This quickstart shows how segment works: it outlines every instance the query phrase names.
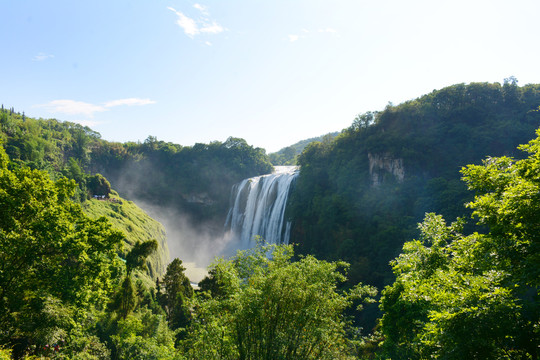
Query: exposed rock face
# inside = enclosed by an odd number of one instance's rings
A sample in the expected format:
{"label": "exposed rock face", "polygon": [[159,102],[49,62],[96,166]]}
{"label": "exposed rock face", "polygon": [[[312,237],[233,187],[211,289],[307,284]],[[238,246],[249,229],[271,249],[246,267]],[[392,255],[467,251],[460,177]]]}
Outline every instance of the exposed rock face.
{"label": "exposed rock face", "polygon": [[403,160],[393,158],[389,153],[379,154],[374,154],[368,153],[369,164],[369,168],[371,180],[373,186],[377,186],[381,184],[383,180],[388,173],[393,175],[399,183],[403,182],[405,175],[405,170],[403,164]]}

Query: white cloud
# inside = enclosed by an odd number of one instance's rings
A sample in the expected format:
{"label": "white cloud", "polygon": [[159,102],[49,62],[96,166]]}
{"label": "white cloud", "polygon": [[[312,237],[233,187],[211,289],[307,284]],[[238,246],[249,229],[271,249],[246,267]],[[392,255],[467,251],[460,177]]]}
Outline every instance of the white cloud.
{"label": "white cloud", "polygon": [[124,99],[119,99],[106,102],[102,105],[98,105],[79,101],[65,99],[59,100],[54,100],[46,104],[35,105],[34,107],[42,108],[51,113],[58,113],[70,115],[83,115],[92,118],[95,113],[107,111],[112,107],[125,105],[130,106],[141,106],[155,103],[155,101],[149,99],[129,98]]}
{"label": "white cloud", "polygon": [[108,108],[116,106],[126,105],[129,106],[138,106],[152,104],[157,103],[154,101],[149,99],[131,98],[127,98],[125,99],[121,99],[110,101],[105,103],[104,106]]}
{"label": "white cloud", "polygon": [[326,33],[332,33],[337,34],[337,30],[336,30],[332,28],[326,28],[324,29],[319,29],[319,32]]}
{"label": "white cloud", "polygon": [[291,34],[289,34],[288,37],[290,42],[294,42],[298,40],[299,39],[299,35]]}
{"label": "white cloud", "polygon": [[192,6],[200,11],[205,15],[209,15],[208,10],[207,12],[207,7],[197,3]]}
{"label": "white cloud", "polygon": [[184,30],[185,34],[191,37],[200,33],[198,26],[194,20],[186,16],[182,13],[178,11],[171,7],[168,7],[168,9],[174,12],[178,17],[176,23]]}
{"label": "white cloud", "polygon": [[212,43],[208,41],[207,41],[204,43],[208,46],[212,46]]}
{"label": "white cloud", "polygon": [[[299,34],[290,34],[289,33],[288,38],[290,42],[294,42],[300,39],[309,38],[307,37],[312,37],[314,33],[317,33],[314,31],[310,31],[304,28],[302,28]],[[322,28],[317,31],[320,33],[325,33],[338,34],[338,31],[332,28]]]}
{"label": "white cloud", "polygon": [[208,24],[200,28],[200,32],[205,33],[216,34],[220,33],[224,31],[224,28],[220,25],[215,22],[211,23],[213,24]]}
{"label": "white cloud", "polygon": [[54,55],[50,54],[48,54],[40,52],[38,55],[34,56],[32,60],[35,61],[43,61],[52,58],[54,58]]}
{"label": "white cloud", "polygon": [[169,6],[168,9],[174,12],[178,17],[176,23],[183,29],[185,34],[192,38],[196,35],[203,33],[208,34],[217,34],[226,30],[215,21],[209,18],[209,14],[206,7],[199,4],[195,4],[194,7],[200,11],[205,16],[200,19],[196,20],[188,17],[181,12]]}
{"label": "white cloud", "polygon": [[94,113],[108,110],[103,106],[77,101],[64,99],[62,100],[54,100],[46,104],[35,105],[35,107],[40,107],[45,109],[49,112],[54,113],[59,113],[71,115],[76,115],[81,114],[89,117],[93,117]]}

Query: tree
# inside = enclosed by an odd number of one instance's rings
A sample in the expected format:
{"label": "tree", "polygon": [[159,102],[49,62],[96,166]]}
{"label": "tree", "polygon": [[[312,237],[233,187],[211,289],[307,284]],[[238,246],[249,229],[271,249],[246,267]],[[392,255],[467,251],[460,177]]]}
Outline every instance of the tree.
{"label": "tree", "polygon": [[133,270],[138,268],[145,270],[147,269],[146,261],[147,257],[157,250],[158,246],[157,240],[153,239],[148,241],[140,242],[138,241],[129,252],[126,257],[126,265],[127,273],[130,274]]}
{"label": "tree", "polygon": [[369,111],[363,114],[358,114],[353,121],[352,126],[348,129],[351,131],[358,131],[362,129],[366,129],[367,128],[375,123],[378,115],[378,112],[373,112]]}
{"label": "tree", "polygon": [[121,233],[113,230],[109,222],[104,217],[93,221],[84,215],[79,205],[70,200],[74,193],[75,182],[64,178],[55,182],[51,181],[47,173],[22,167],[9,171],[4,150],[0,146],[0,329],[0,343],[15,345],[14,354],[18,357],[28,346],[50,344],[70,336],[71,332],[80,327],[92,308],[101,309],[111,293],[120,265],[116,252],[123,238]]}
{"label": "tree", "polygon": [[530,154],[525,160],[515,160],[507,157],[489,158],[481,165],[469,165],[462,170],[469,189],[476,192],[475,199],[468,204],[479,224],[487,227],[487,233],[476,233],[466,236],[461,233],[463,220],[447,226],[442,217],[429,213],[421,225],[421,239],[406,243],[400,256],[392,263],[396,281],[382,292],[381,308],[384,312],[382,330],[385,336],[384,347],[392,358],[415,359],[432,357],[449,359],[538,358],[540,354],[537,345],[540,341],[540,271],[538,265],[540,261],[540,130],[537,130],[538,137],[520,148]]}
{"label": "tree", "polygon": [[108,180],[104,176],[100,174],[96,174],[88,177],[86,181],[87,187],[91,195],[95,195],[104,196],[108,198],[111,191],[111,186]]}
{"label": "tree", "polygon": [[123,281],[115,295],[111,306],[111,310],[116,310],[124,320],[134,310],[137,305],[137,300],[135,288],[132,281],[132,272],[136,269],[147,269],[146,260],[148,256],[158,249],[158,244],[156,240],[149,240],[142,243],[138,241],[128,253],[126,256],[126,273]]}
{"label": "tree", "polygon": [[184,274],[185,269],[182,265],[182,261],[176,258],[167,266],[167,270],[161,283],[164,288],[164,293],[159,294],[161,304],[166,312],[169,325],[172,329],[176,329],[186,327],[190,317],[188,305],[188,299],[193,296],[193,289],[188,278]]}
{"label": "tree", "polygon": [[189,336],[186,342],[188,357],[211,359],[337,359],[348,358],[352,352],[351,344],[345,335],[349,324],[343,316],[343,311],[351,305],[353,297],[367,302],[376,292],[374,288],[360,285],[347,292],[338,290],[338,286],[343,283],[346,264],[320,261],[310,256],[292,262],[292,246],[260,245],[253,249],[240,252],[230,261],[219,260],[212,268],[214,280],[223,287],[218,296],[210,297],[206,292],[198,297],[194,304],[194,318]]}
{"label": "tree", "polygon": [[116,351],[116,359],[123,360],[139,359],[156,360],[162,360],[175,359],[174,336],[174,332],[169,329],[163,316],[154,314],[148,309],[143,308],[118,321],[116,334],[111,337]]}

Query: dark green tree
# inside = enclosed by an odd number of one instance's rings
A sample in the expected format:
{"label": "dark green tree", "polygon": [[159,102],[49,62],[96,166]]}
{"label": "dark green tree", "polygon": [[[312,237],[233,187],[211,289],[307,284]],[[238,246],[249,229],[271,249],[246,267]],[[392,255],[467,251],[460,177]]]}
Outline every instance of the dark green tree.
{"label": "dark green tree", "polygon": [[167,266],[167,270],[160,284],[163,286],[164,293],[159,294],[161,304],[166,312],[169,325],[172,329],[177,329],[186,327],[190,319],[190,315],[188,305],[188,301],[193,295],[193,289],[188,278],[184,274],[185,269],[182,265],[182,261],[176,258]]}
{"label": "dark green tree", "polygon": [[92,176],[87,177],[86,184],[87,184],[87,188],[91,195],[106,196],[104,197],[108,198],[111,191],[111,186],[108,180],[101,174],[97,174]]}
{"label": "dark green tree", "polygon": [[127,273],[130,274],[134,269],[138,269],[147,270],[146,260],[148,256],[157,250],[158,244],[156,240],[150,240],[142,242],[137,242],[133,247],[128,253],[126,257],[126,265]]}
{"label": "dark green tree", "polygon": [[156,240],[150,240],[143,242],[137,242],[128,253],[126,256],[126,273],[123,281],[116,293],[110,308],[118,312],[119,315],[124,319],[136,308],[138,299],[132,278],[132,272],[136,269],[146,270],[147,268],[146,261],[147,257],[157,250],[158,244]]}

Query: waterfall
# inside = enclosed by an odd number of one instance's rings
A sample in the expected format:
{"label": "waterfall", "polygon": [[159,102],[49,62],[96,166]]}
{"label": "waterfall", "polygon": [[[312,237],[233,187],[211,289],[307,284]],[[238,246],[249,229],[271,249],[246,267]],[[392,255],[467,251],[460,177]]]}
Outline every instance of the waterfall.
{"label": "waterfall", "polygon": [[284,219],[286,205],[291,185],[298,174],[298,168],[294,166],[277,166],[272,174],[246,179],[234,186],[231,195],[231,205],[225,226],[231,236],[244,248],[250,247],[254,237],[259,235],[269,243],[278,244],[288,244],[291,224]]}

